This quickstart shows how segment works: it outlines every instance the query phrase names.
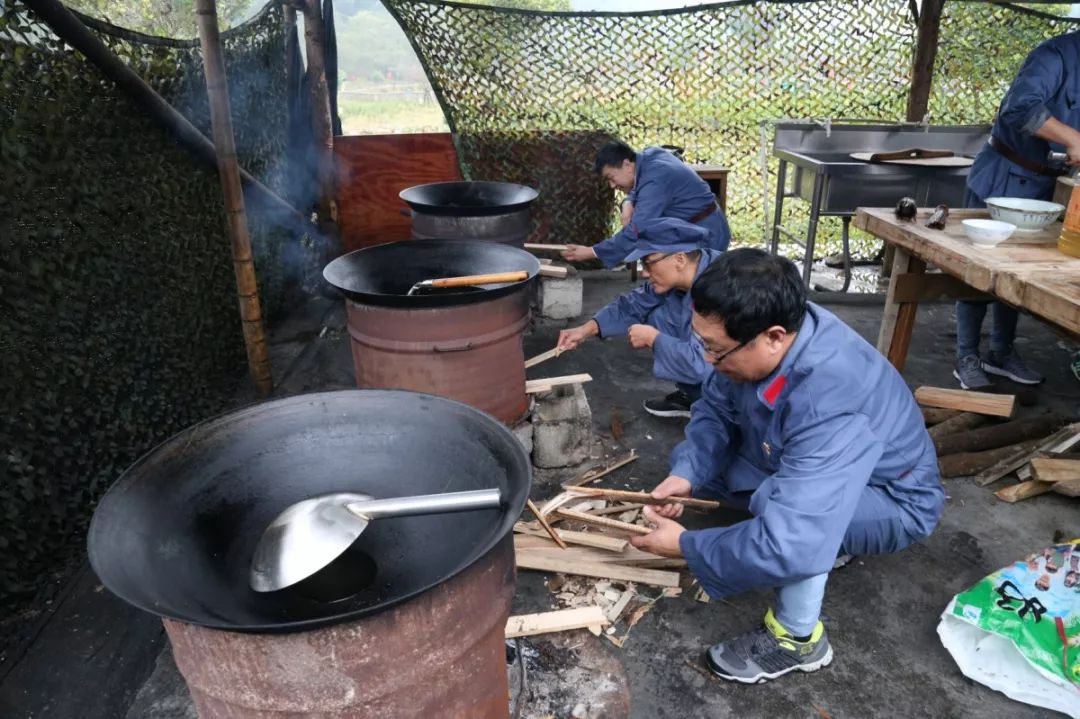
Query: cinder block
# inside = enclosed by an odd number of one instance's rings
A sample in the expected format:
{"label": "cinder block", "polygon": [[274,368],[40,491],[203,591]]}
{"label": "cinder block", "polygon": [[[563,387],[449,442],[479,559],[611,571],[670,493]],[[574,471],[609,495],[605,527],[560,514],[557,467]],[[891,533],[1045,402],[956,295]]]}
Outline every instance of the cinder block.
{"label": "cinder block", "polygon": [[526,420],[512,428],[512,432],[524,447],[526,454],[532,455],[533,449],[533,441],[534,429],[531,421]]}
{"label": "cinder block", "polygon": [[540,277],[538,296],[539,314],[543,317],[550,319],[567,319],[578,317],[582,311],[583,283],[581,275],[571,275],[563,278]]}
{"label": "cinder block", "polygon": [[533,464],[541,468],[565,467],[579,464],[588,458],[592,437],[591,411],[582,384],[558,386],[553,391],[537,396],[532,418],[533,434]]}

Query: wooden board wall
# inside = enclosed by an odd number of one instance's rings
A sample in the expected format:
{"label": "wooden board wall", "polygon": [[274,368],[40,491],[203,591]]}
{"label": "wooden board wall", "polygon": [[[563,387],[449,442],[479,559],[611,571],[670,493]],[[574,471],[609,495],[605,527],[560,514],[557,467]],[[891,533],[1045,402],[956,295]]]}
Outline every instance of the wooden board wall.
{"label": "wooden board wall", "polygon": [[397,196],[401,190],[415,185],[440,181],[462,180],[457,157],[449,132],[417,134],[346,136],[336,137],[334,141],[337,170],[337,184],[336,197],[342,245],[345,251],[409,238],[411,219],[400,212],[408,206]]}

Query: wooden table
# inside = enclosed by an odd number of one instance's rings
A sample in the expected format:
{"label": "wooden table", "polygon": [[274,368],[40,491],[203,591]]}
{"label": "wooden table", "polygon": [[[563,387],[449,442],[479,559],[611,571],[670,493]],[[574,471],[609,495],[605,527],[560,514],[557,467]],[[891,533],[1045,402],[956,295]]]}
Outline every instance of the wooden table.
{"label": "wooden table", "polygon": [[[989,218],[987,209],[952,210],[944,231],[923,226],[931,210],[920,210],[915,221],[899,221],[891,208],[858,208],[853,225],[895,246],[895,256],[877,348],[902,372],[919,301],[944,297],[967,298],[993,298],[1022,309],[1075,335],[1080,335],[1080,260],[1061,253],[1056,246],[1062,223],[1055,223],[1037,232],[1017,232],[993,249],[974,246],[964,235],[961,219]],[[940,268],[941,274],[926,274],[927,264]]]}

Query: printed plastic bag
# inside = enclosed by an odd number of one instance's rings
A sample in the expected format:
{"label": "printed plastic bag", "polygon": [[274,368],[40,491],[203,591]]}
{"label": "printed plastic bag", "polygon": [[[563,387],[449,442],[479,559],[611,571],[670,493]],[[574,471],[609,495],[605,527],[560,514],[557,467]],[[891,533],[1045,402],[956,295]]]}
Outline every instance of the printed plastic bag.
{"label": "printed plastic bag", "polygon": [[991,574],[966,591],[954,597],[942,615],[938,630],[941,640],[965,675],[1022,702],[1055,710],[1080,719],[1080,539],[1067,544],[1055,545]]}

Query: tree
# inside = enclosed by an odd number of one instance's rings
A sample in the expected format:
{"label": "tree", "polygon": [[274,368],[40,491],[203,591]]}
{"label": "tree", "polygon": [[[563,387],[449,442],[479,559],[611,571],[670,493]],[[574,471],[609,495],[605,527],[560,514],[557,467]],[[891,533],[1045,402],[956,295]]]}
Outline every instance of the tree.
{"label": "tree", "polygon": [[[65,0],[65,4],[72,8],[120,27],[151,35],[175,38],[197,38],[197,29],[195,19],[195,0]],[[222,29],[227,29],[245,20],[262,6],[252,7],[253,0],[217,0],[217,13]]]}

